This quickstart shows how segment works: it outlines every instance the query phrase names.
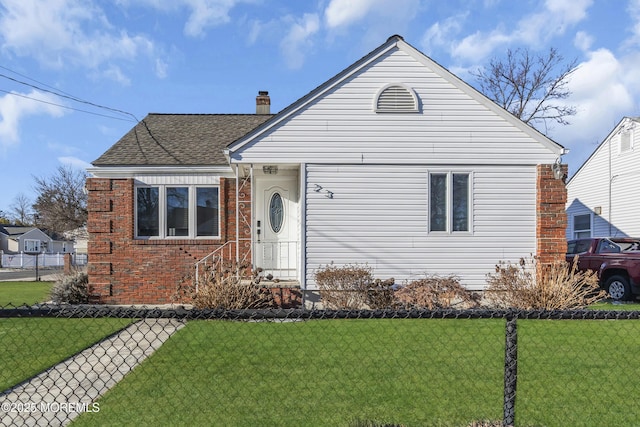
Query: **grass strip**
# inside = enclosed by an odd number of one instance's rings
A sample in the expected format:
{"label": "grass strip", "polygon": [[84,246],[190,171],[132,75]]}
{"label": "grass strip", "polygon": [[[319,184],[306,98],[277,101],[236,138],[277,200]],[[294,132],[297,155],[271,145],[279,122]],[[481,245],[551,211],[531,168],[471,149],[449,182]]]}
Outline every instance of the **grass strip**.
{"label": "grass strip", "polygon": [[68,358],[131,323],[132,319],[111,318],[5,318],[0,320],[0,390],[5,390]]}
{"label": "grass strip", "polygon": [[32,282],[26,281],[5,281],[0,283],[0,307],[27,305],[31,305],[43,302],[48,300],[50,292],[55,282],[43,281],[36,281]]}

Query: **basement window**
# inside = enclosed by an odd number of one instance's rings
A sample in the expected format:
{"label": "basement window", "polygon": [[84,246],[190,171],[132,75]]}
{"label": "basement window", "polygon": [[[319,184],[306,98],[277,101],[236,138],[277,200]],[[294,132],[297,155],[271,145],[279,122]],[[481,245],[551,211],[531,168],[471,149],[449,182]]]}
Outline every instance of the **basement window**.
{"label": "basement window", "polygon": [[390,113],[413,112],[418,112],[418,99],[414,91],[410,88],[403,84],[391,84],[382,88],[376,97],[375,106],[375,111],[378,113]]}

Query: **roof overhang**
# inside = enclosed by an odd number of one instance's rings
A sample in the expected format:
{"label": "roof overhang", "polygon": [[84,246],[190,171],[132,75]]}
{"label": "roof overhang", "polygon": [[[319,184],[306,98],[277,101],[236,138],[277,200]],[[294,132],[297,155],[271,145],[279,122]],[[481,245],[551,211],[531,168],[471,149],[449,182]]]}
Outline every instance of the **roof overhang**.
{"label": "roof overhang", "polygon": [[142,175],[183,175],[186,173],[191,174],[214,175],[233,175],[233,169],[229,166],[186,166],[104,166],[87,168],[87,172],[95,178],[130,178]]}

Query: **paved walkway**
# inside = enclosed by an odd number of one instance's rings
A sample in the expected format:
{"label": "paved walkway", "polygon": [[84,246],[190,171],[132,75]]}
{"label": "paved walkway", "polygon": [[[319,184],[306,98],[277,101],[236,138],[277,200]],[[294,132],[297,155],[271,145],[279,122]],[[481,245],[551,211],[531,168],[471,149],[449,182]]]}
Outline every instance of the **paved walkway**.
{"label": "paved walkway", "polygon": [[75,356],[53,367],[22,384],[0,395],[0,426],[65,426],[82,413],[97,409],[94,402],[164,343],[171,335],[184,326],[184,322],[174,319],[160,319],[150,318],[136,322],[115,335],[89,348]]}

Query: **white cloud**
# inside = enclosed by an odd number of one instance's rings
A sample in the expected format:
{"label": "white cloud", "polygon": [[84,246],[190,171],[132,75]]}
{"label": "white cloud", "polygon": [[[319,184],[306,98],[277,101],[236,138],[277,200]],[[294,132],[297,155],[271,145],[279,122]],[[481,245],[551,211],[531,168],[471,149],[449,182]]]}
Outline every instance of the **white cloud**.
{"label": "white cloud", "polygon": [[110,68],[110,62],[120,60],[135,61],[141,54],[155,56],[154,42],[142,35],[130,35],[125,31],[117,31],[109,23],[102,10],[90,2],[79,0],[51,0],[44,2],[37,0],[2,0],[0,11],[0,37],[3,51],[19,56],[32,57],[48,67],[61,68],[71,66],[78,66],[91,69]]}
{"label": "white cloud", "polygon": [[634,107],[634,95],[629,90],[625,68],[612,52],[606,49],[599,49],[589,53],[588,60],[580,64],[577,69],[570,77],[568,88],[572,93],[571,97],[565,101],[569,105],[574,105],[577,109],[577,114],[569,119],[571,126],[559,126],[552,131],[552,136],[555,140],[571,149],[573,156],[583,160],[593,151],[595,141],[601,141],[617,122],[625,115],[630,115]]}
{"label": "white cloud", "polygon": [[184,28],[184,34],[191,37],[203,37],[208,29],[217,26],[228,23],[231,19],[229,15],[230,11],[237,5],[243,3],[253,3],[258,0],[154,0],[121,0],[117,3],[126,6],[133,4],[147,6],[166,13],[174,12],[183,9],[187,9],[188,15]]}
{"label": "white cloud", "polygon": [[420,6],[420,0],[331,0],[324,12],[324,21],[326,25],[330,30],[343,29],[351,26],[358,22],[366,19],[370,30],[372,25],[376,28],[384,29],[390,35],[388,32],[390,28],[405,27],[415,16]]}
{"label": "white cloud", "polygon": [[593,0],[578,0],[570,2],[563,0],[546,0],[543,10],[528,15],[522,18],[512,30],[505,29],[505,24],[500,23],[493,30],[483,32],[479,31],[462,39],[461,41],[453,43],[451,55],[456,58],[463,60],[478,62],[486,58],[497,48],[515,43],[538,47],[551,38],[565,33],[568,28],[583,20],[587,15],[587,10],[592,4]]}
{"label": "white cloud", "polygon": [[574,38],[574,45],[582,51],[588,51],[591,47],[594,41],[592,36],[583,31],[578,31]]}
{"label": "white cloud", "polygon": [[453,40],[460,32],[463,28],[463,25],[469,16],[469,12],[465,12],[448,18],[441,22],[436,22],[426,31],[422,37],[421,44],[423,49],[426,54],[431,54],[434,48],[441,47],[450,48]]}
{"label": "white cloud", "polygon": [[282,41],[280,46],[287,63],[290,68],[300,68],[304,61],[305,55],[313,45],[313,41],[309,38],[319,31],[320,27],[320,23],[318,15],[314,14],[305,14],[302,18],[293,22],[288,33]]}
{"label": "white cloud", "polygon": [[325,11],[325,20],[329,28],[348,26],[364,17],[373,8],[377,6],[384,6],[386,2],[391,5],[395,2],[376,0],[331,0]]}
{"label": "white cloud", "polygon": [[58,161],[64,165],[72,166],[72,167],[85,170],[92,167],[90,163],[75,157],[70,156],[66,156],[64,157],[58,157]]}
{"label": "white cloud", "polygon": [[21,121],[27,117],[37,115],[48,115],[54,117],[61,117],[64,113],[63,108],[51,104],[60,102],[58,98],[50,94],[45,93],[35,90],[28,93],[23,93],[13,92],[0,98],[0,148],[6,150],[7,148],[20,142],[19,128]]}

